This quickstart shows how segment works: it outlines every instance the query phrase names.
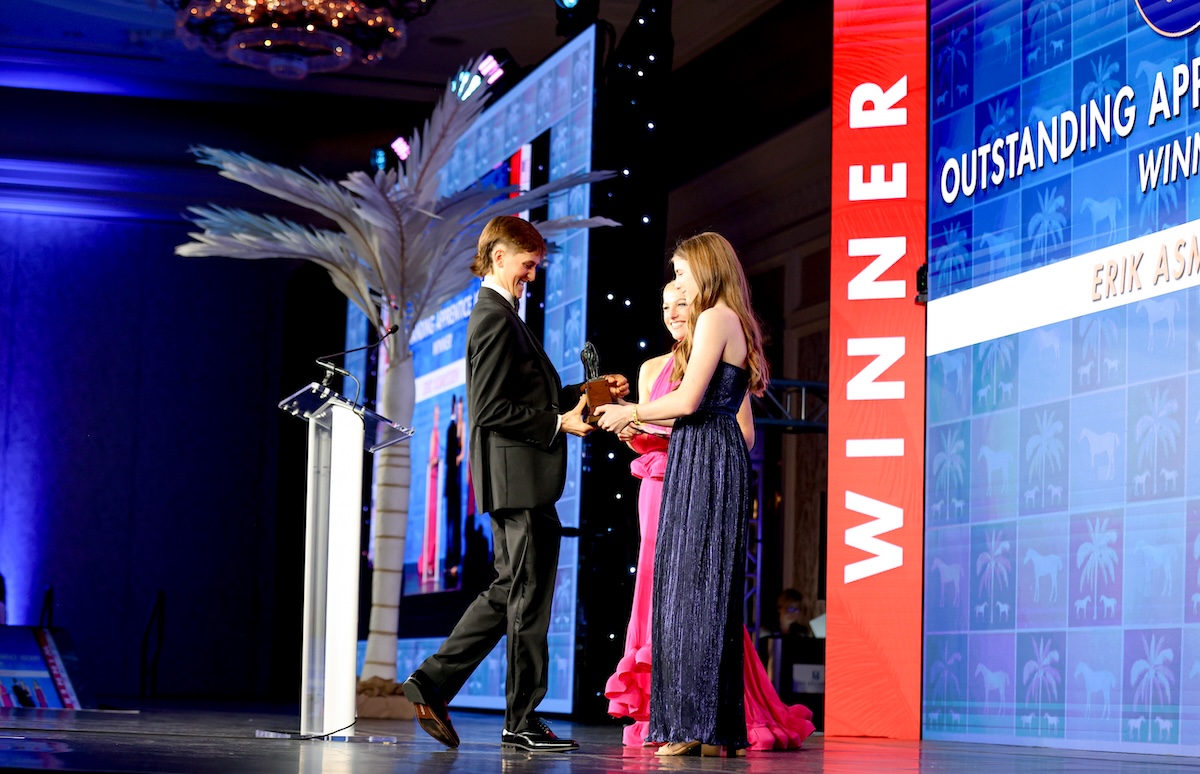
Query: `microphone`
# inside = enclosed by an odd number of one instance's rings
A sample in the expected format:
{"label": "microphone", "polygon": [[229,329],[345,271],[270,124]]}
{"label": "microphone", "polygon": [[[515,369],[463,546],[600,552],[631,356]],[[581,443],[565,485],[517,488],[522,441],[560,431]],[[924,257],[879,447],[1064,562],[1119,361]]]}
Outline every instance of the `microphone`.
{"label": "microphone", "polygon": [[339,352],[337,352],[316,358],[319,365],[323,361],[327,361],[335,357],[360,351],[378,346],[381,343],[387,338],[399,330],[399,324],[392,324],[386,331],[376,342]]}
{"label": "microphone", "polygon": [[361,391],[361,383],[355,376],[343,368],[337,366],[330,362],[332,358],[376,347],[387,338],[399,330],[399,324],[393,324],[378,340],[373,343],[320,357],[315,360],[316,364],[326,369],[325,376],[322,381],[322,386],[326,388],[335,373],[351,379],[356,385],[356,393],[351,405],[357,406]]}

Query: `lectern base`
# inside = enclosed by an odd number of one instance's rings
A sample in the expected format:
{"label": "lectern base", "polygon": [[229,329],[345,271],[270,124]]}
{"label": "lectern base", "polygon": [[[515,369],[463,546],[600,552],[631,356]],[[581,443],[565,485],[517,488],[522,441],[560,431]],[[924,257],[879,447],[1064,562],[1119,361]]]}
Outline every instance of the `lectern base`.
{"label": "lectern base", "polygon": [[307,741],[305,740],[351,743],[368,743],[393,744],[397,742],[398,738],[393,736],[360,734],[342,734],[336,733],[326,736],[307,735],[296,732],[258,729],[255,733],[256,738],[281,739]]}

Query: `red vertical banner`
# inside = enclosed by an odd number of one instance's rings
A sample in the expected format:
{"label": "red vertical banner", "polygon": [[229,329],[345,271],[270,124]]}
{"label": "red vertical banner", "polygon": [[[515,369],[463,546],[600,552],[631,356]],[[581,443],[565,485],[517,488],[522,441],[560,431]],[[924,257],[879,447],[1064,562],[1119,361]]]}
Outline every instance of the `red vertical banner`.
{"label": "red vertical banner", "polygon": [[[34,628],[34,634],[42,653],[43,659],[62,705],[66,709],[82,709],[75,692],[73,686],[66,672],[60,655],[52,635],[48,629],[40,628]],[[35,682],[35,688],[41,689]]]}
{"label": "red vertical banner", "polygon": [[829,426],[829,543],[827,597],[826,734],[916,739],[920,736],[922,654],[925,308],[914,303],[916,274],[926,255],[927,129],[927,8],[924,0],[835,0],[834,5]]}

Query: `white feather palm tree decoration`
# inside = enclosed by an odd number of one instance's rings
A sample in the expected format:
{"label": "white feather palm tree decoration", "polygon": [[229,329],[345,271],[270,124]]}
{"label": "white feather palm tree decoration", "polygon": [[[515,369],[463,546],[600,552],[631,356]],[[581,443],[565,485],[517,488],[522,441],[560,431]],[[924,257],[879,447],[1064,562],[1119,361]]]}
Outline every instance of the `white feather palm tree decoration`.
{"label": "white feather palm tree decoration", "polygon": [[[470,280],[467,270],[483,226],[494,216],[519,212],[543,205],[551,193],[610,177],[611,173],[577,173],[507,199],[516,189],[485,189],[478,185],[449,196],[440,196],[441,174],[459,140],[479,116],[487,99],[487,87],[482,86],[462,101],[450,83],[421,131],[410,137],[410,155],[400,171],[353,172],[337,184],[305,170],[296,171],[233,152],[205,147],[192,149],[202,163],[218,167],[221,175],[312,211],[334,223],[336,230],[214,205],[190,207],[193,222],[203,230],[175,249],[178,255],[196,257],[299,258],[316,262],[328,271],[336,287],[367,316],[376,331],[399,323],[399,332],[388,338],[380,358],[378,411],[405,426],[411,424],[415,387],[409,337],[416,323],[444,301],[466,288]],[[376,454],[372,602],[364,678],[395,679],[398,606],[401,594],[411,464],[408,444],[397,444]],[[609,219],[574,216],[537,224],[547,238],[575,229],[619,225]],[[474,73],[478,60],[466,68]]]}

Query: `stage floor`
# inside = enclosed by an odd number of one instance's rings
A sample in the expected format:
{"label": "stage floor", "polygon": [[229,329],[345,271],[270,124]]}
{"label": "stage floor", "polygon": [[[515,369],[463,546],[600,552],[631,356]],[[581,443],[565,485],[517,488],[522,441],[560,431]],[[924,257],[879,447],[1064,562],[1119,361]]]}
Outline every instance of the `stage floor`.
{"label": "stage floor", "polygon": [[1124,755],[937,742],[909,742],[811,737],[800,752],[749,752],[743,759],[657,758],[648,750],[622,748],[619,728],[553,721],[556,732],[580,740],[581,750],[566,754],[531,754],[500,748],[501,716],[458,711],[453,716],[463,744],[456,751],[442,748],[410,721],[360,720],[358,733],[396,737],[395,743],[348,743],[256,738],[256,730],[295,730],[297,717],[283,713],[159,708],[132,713],[6,709],[0,710],[0,769],[48,769],[89,772],[169,772],[173,774],[232,774],[417,772],[421,774],[502,772],[506,774],[686,771],[722,771],[799,774],[811,772],[1023,772],[1062,772],[1067,773],[1200,771],[1200,760],[1176,757]]}

